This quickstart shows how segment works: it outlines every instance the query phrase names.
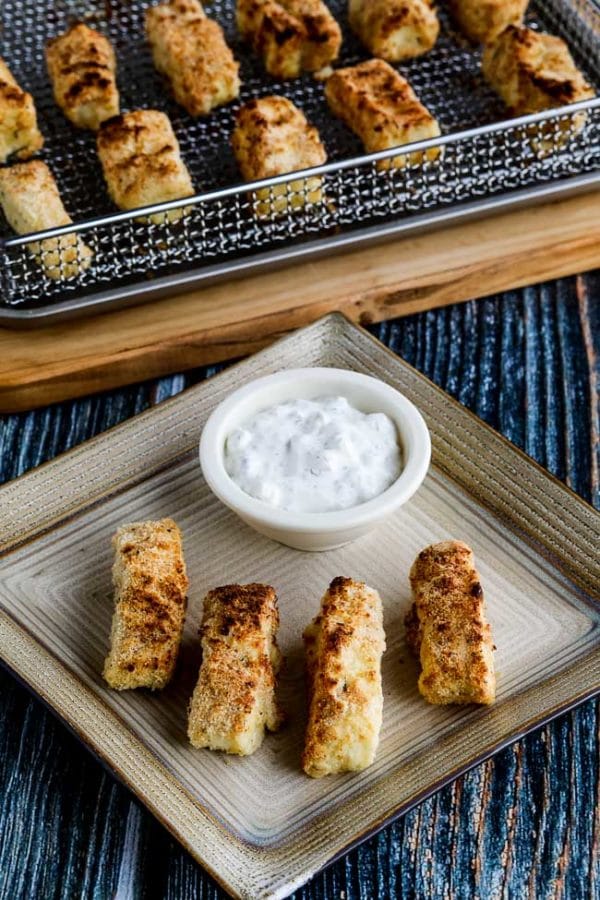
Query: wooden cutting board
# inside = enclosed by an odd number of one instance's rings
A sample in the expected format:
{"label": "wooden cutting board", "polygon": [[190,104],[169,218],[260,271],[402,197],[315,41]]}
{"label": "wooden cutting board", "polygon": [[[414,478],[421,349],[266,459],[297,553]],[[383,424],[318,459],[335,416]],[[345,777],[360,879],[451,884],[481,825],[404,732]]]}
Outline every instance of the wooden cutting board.
{"label": "wooden cutting board", "polygon": [[85,319],[27,331],[0,329],[0,412],[15,412],[254,352],[278,336],[337,309],[360,323],[374,322],[600,267],[600,192],[588,194],[408,238],[206,288],[148,304]]}

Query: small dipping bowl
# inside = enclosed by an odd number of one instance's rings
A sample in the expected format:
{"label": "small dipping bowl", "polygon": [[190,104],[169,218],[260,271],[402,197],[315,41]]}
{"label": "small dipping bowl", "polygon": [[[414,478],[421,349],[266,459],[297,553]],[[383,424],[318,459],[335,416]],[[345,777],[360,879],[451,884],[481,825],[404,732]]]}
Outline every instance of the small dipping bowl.
{"label": "small dipping bowl", "polygon": [[[200,463],[205,480],[215,495],[244,521],[260,533],[287,546],[306,551],[321,551],[341,546],[362,536],[385,521],[413,496],[425,478],[430,464],[431,444],[429,432],[422,416],[416,407],[398,391],[375,378],[348,370],[321,367],[287,370],[256,379],[234,392],[218,405],[206,422],[200,441]],[[313,399],[326,396],[344,396],[352,406],[364,413],[384,413],[395,423],[402,452],[402,471],[398,478],[381,494],[362,504],[337,511],[319,513],[297,512],[276,508],[249,495],[235,483],[226,471],[224,459],[226,439],[235,429],[255,416],[259,411],[294,399]]]}

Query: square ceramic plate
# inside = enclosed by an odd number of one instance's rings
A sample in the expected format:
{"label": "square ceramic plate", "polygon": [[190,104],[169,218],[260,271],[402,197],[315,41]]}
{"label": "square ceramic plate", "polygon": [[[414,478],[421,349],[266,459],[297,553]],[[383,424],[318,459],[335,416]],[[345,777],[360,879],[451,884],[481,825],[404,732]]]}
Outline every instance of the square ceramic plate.
{"label": "square ceramic plate", "polygon": [[[512,446],[363,331],[335,314],[277,343],[269,349],[6,486],[0,493],[0,522],[3,554],[0,564],[0,653],[7,664],[61,715],[233,895],[250,898],[283,897],[342,852],[475,763],[537,725],[596,692],[600,685],[599,621],[600,515]],[[249,379],[284,368],[310,365],[351,368],[380,378],[402,391],[423,411],[433,436],[433,467],[421,490],[389,523],[354,544],[322,554],[301,553],[274,543],[250,530],[208,492],[197,462],[197,440],[208,414],[223,397]],[[311,781],[298,768],[304,720],[301,631],[317,611],[326,584],[338,574],[363,579],[382,592],[389,649],[384,658],[384,721],[376,764],[363,773]],[[186,707],[200,664],[196,634],[206,589],[232,581],[266,581],[277,587],[281,612],[280,644],[288,659],[280,696],[290,715],[289,725],[246,760],[192,749],[185,740]],[[191,582],[189,611],[179,668],[172,684],[162,694],[109,692],[100,676],[112,613],[110,536],[123,521],[172,515],[182,527]],[[417,695],[415,666],[405,649],[402,621],[410,602],[407,574],[415,554],[425,545],[452,536],[472,544],[483,581],[497,649],[498,699],[493,708],[435,708]]]}

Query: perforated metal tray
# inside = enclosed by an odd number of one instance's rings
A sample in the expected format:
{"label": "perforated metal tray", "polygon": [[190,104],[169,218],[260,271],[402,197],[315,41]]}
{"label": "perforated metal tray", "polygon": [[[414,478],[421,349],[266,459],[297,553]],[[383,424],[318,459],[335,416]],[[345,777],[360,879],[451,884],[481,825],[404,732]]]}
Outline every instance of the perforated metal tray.
{"label": "perforated metal tray", "polygon": [[[127,0],[4,0],[0,9],[0,50],[20,83],[34,94],[46,143],[43,156],[55,174],[66,206],[77,225],[36,233],[38,240],[77,230],[94,252],[94,263],[75,279],[50,280],[26,248],[32,237],[14,238],[5,222],[0,225],[0,323],[24,326],[140,301],[243,272],[417,230],[519,204],[586,189],[600,183],[600,99],[596,99],[542,114],[505,121],[506,110],[481,78],[479,53],[455,30],[442,9],[442,34],[433,52],[399,68],[442,125],[443,138],[410,146],[445,145],[442,158],[427,165],[380,171],[376,160],[395,155],[393,151],[362,156],[360,142],[328,110],[321,83],[310,76],[282,83],[269,78],[236,34],[234,0],[215,0],[206,8],[223,26],[241,66],[242,90],[239,100],[203,119],[193,119],[172,101],[162,78],[155,72],[144,36],[143,17],[149,3]],[[54,104],[44,64],[44,43],[79,18],[105,31],[115,46],[123,110],[147,107],[163,109],[170,116],[197,191],[190,214],[177,224],[144,225],[131,213],[115,213],[104,186],[93,135],[73,128]],[[229,145],[236,109],[251,97],[280,93],[295,101],[318,128],[328,151],[329,163],[312,171],[324,175],[327,202],[269,220],[257,220],[247,185],[242,185]],[[592,0],[541,0],[532,4],[528,23],[564,37],[589,81],[600,89],[600,13]],[[352,64],[369,57],[346,26],[346,0],[332,0],[329,5],[345,30],[340,64]],[[587,115],[584,129],[566,141],[558,123],[570,123],[582,109]],[[270,187],[298,179],[289,175],[256,183]],[[191,204],[188,200],[148,208],[156,210]],[[546,150],[541,154],[535,139],[543,134]]]}

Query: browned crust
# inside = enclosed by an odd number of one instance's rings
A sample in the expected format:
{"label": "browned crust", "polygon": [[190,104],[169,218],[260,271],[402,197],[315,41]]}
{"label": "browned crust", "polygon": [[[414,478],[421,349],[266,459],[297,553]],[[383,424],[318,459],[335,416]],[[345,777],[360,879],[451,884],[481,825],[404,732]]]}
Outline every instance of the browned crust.
{"label": "browned crust", "polygon": [[298,78],[304,71],[316,72],[337,59],[341,44],[341,29],[322,0],[238,0],[237,9],[238,26],[243,37],[251,43],[254,50],[262,59],[266,69],[273,77],[286,78]]}
{"label": "browned crust", "polygon": [[49,74],[53,84],[55,100],[68,118],[79,127],[97,130],[102,122],[119,113],[119,96],[116,84],[116,61],[114,52],[108,39],[102,34],[82,23],[77,23],[62,34],[48,41],[46,48],[46,59]]}
{"label": "browned crust", "polygon": [[475,568],[472,549],[460,541],[446,541],[426,547],[417,557],[411,569],[410,578],[414,602],[405,619],[407,643],[420,660],[422,668],[419,684],[420,693],[430,702],[436,704],[463,703],[491,704],[495,698],[495,679],[492,654],[493,646],[490,627],[485,618],[483,592],[478,572]]}
{"label": "browned crust", "polygon": [[373,55],[389,61],[397,62],[423,55],[433,48],[438,38],[440,27],[432,0],[349,0],[349,19],[352,29]]}
{"label": "browned crust", "polygon": [[[335,71],[327,81],[325,91],[327,101],[334,114],[341,118],[361,139],[368,153],[392,148],[409,142],[440,135],[440,129],[435,119],[429,111],[417,98],[410,84],[392,66],[380,59],[372,59],[358,65]],[[408,161],[419,164],[424,158],[435,159],[440,155],[440,148],[434,147],[424,153],[411,154]],[[381,167],[386,168],[392,165],[399,167],[407,163],[407,157],[400,155],[391,161],[387,160],[381,163]]]}
{"label": "browned crust", "polygon": [[218,23],[206,17],[201,4],[193,0],[169,0],[146,11],[146,29],[156,68],[169,78],[174,97],[193,116],[206,115],[213,109],[233,100],[239,93],[240,84],[238,74],[239,66],[225,40],[222,28]]}
{"label": "browned crust", "polygon": [[452,15],[462,32],[473,42],[487,44],[494,40],[510,25],[520,25],[522,21],[530,0],[448,0],[449,5]]}
{"label": "browned crust", "polygon": [[201,638],[205,637],[211,642],[216,635],[242,642],[255,638],[255,632],[263,626],[265,615],[270,619],[272,629],[275,633],[279,625],[279,615],[276,592],[270,585],[251,583],[246,585],[232,584],[218,587],[210,591],[204,601],[205,613],[202,625],[199,632]]}
{"label": "browned crust", "polygon": [[[393,123],[399,114],[409,123],[416,122],[423,118],[424,108],[417,100],[409,83],[390,66],[381,60],[370,60],[355,66],[335,71],[328,80],[326,88],[327,97],[337,115],[344,118],[350,124],[357,115],[354,129],[365,141],[368,137],[367,130],[382,131]],[[365,127],[362,120],[368,116],[372,121]]]}
{"label": "browned crust", "polygon": [[115,552],[113,575],[115,587],[115,607],[111,637],[111,648],[104,667],[104,678],[111,687],[118,690],[141,687],[160,690],[168,683],[174,671],[186,612],[188,583],[182,549],[181,533],[173,520],[168,518],[155,522],[135,523],[121,527],[112,539]]}
{"label": "browned crust", "polygon": [[[168,117],[162,112],[155,110],[138,110],[114,118],[104,123],[99,131],[97,141],[98,152],[111,198],[119,208],[127,210],[154,203],[183,198],[193,194],[193,187],[189,173],[180,155],[179,145]],[[183,210],[176,210],[171,213],[155,214],[152,221],[163,221],[165,217],[174,220],[183,214]]]}
{"label": "browned crust", "polygon": [[[232,139],[232,148],[239,167],[245,180],[250,181],[288,173],[320,165],[326,162],[326,152],[316,128],[308,123],[303,113],[288,98],[272,96],[252,100],[238,111]],[[251,195],[255,212],[260,218],[273,217],[307,205],[319,203],[323,200],[323,179],[318,176],[293,180],[288,183],[258,190]]]}
{"label": "browned crust", "polygon": [[31,158],[44,145],[44,139],[38,128],[36,110],[32,95],[23,90],[17,82],[5,62],[0,57],[0,163],[6,162],[8,158],[14,155],[19,159],[26,160]]}
{"label": "browned crust", "polygon": [[308,123],[303,113],[286,97],[270,96],[251,100],[237,112],[232,144],[235,157],[245,180],[250,181],[291,172],[325,163],[327,157],[317,129]]}
{"label": "browned crust", "polygon": [[484,51],[482,67],[486,79],[502,98],[513,114],[522,115],[564,105],[593,97],[595,93],[576,66],[566,44],[560,38],[526,28],[511,25],[492,43]]}

